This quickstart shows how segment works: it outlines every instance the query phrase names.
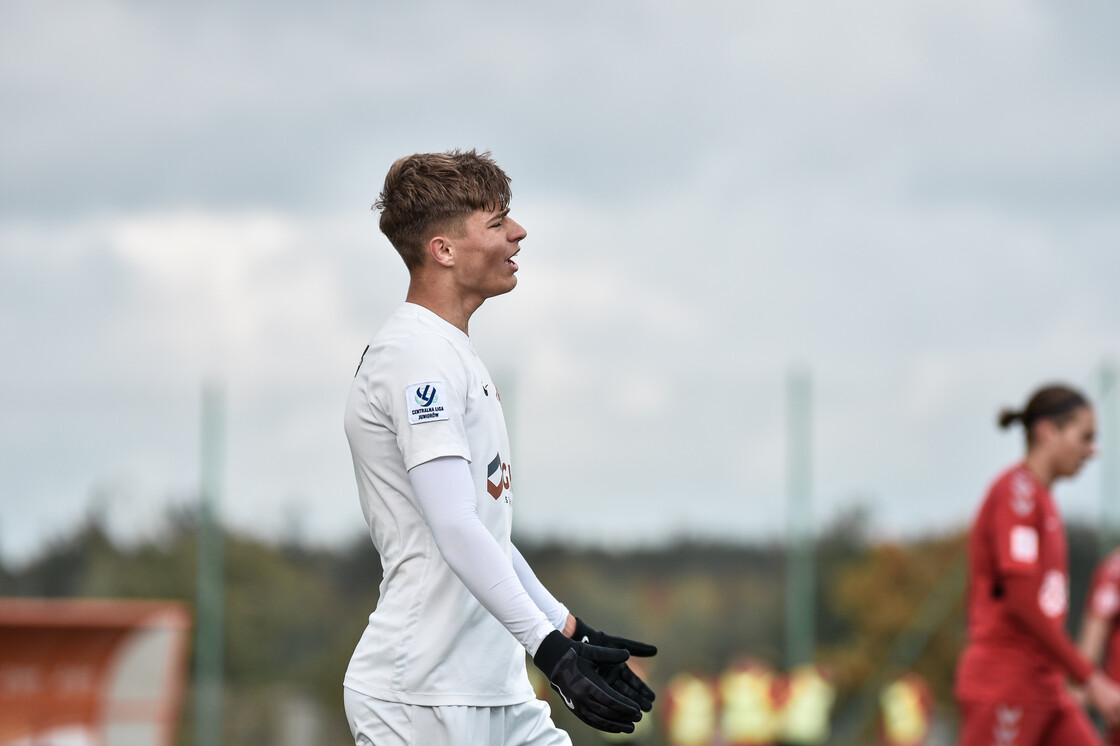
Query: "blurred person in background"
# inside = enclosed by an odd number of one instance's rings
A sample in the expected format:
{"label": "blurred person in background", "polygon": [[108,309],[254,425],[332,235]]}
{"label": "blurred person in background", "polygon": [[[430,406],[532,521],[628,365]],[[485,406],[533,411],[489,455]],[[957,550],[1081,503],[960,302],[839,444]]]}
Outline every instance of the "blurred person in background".
{"label": "blurred person in background", "polygon": [[1120,723],[1120,688],[1077,649],[1065,630],[1068,607],[1068,561],[1065,528],[1050,491],[1056,480],[1075,476],[1095,451],[1095,416],[1087,399],[1079,392],[1065,385],[1050,385],[1036,391],[1022,410],[1004,410],[998,419],[1001,429],[1020,422],[1025,432],[1026,457],[1002,473],[990,487],[972,527],[969,539],[968,641],[958,663],[955,691],[962,717],[959,746],[1082,746],[1102,743],[1089,718],[1066,690],[1067,677],[1084,688],[1085,698],[1113,725]]}
{"label": "blurred person in background", "polygon": [[[1113,679],[1120,679],[1120,549],[1114,549],[1094,569],[1089,589],[1078,642],[1079,648],[1090,661],[1097,663],[1103,661],[1104,672]],[[1108,732],[1108,743],[1114,746],[1120,746],[1120,727],[1111,727]]]}
{"label": "blurred person in background", "polygon": [[383,568],[379,601],[353,654],[344,679],[344,707],[357,746],[387,746],[558,746],[572,742],[552,721],[548,705],[536,698],[526,671],[526,651],[570,710],[587,724],[607,732],[632,732],[655,695],[625,663],[629,655],[654,655],[655,647],[598,632],[576,617],[544,587],[510,539],[515,500],[509,442],[499,391],[468,337],[468,320],[486,299],[511,292],[517,283],[517,256],[527,232],[509,216],[509,176],[485,153],[452,151],[404,157],[392,164],[374,208],[381,210],[380,227],[404,261],[411,277],[405,301],[366,346],[353,381],[344,418],[363,513]]}

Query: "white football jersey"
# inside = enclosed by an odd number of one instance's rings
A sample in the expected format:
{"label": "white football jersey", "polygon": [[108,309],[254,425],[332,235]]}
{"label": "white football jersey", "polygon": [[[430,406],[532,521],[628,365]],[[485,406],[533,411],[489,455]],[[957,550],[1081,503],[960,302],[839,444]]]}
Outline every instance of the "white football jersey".
{"label": "white football jersey", "polygon": [[408,477],[408,469],[436,458],[454,455],[468,460],[477,495],[479,518],[508,558],[511,553],[512,492],[508,435],[497,389],[466,334],[422,306],[406,303],[389,318],[367,347],[352,383],[344,423],[353,458],[360,503],[384,570],[379,601],[353,654],[343,684],[370,697],[419,705],[502,706],[534,698],[525,667],[525,650],[496,618],[486,611],[446,564],[420,511]]}

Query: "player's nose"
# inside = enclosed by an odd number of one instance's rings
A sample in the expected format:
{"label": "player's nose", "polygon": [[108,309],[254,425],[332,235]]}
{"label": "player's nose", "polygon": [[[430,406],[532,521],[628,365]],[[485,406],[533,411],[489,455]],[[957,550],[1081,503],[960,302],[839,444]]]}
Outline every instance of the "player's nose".
{"label": "player's nose", "polygon": [[509,242],[516,242],[524,239],[527,235],[527,231],[518,223],[511,218],[507,218],[507,223],[509,227],[508,238]]}

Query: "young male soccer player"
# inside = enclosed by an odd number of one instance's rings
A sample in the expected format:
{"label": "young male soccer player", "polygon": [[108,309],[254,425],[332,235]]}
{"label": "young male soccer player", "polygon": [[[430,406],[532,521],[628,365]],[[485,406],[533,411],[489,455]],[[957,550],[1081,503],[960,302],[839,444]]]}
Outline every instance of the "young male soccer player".
{"label": "young male soccer player", "polygon": [[405,302],[384,324],[366,348],[352,384],[345,419],[362,509],[383,568],[380,598],[348,666],[344,682],[345,710],[357,745],[388,746],[458,744],[505,746],[571,744],[567,735],[552,723],[547,705],[535,698],[524,667],[526,650],[565,703],[583,722],[607,732],[631,732],[642,711],[651,710],[654,694],[624,663],[630,655],[654,655],[655,647],[603,634],[576,618],[544,588],[510,540],[512,511],[519,496],[514,489],[509,442],[498,390],[467,336],[469,319],[486,299],[512,291],[517,282],[517,255],[527,232],[509,216],[509,178],[486,153],[454,152],[406,156],[392,165],[375,207],[381,210],[380,227],[406,263],[411,278]]}

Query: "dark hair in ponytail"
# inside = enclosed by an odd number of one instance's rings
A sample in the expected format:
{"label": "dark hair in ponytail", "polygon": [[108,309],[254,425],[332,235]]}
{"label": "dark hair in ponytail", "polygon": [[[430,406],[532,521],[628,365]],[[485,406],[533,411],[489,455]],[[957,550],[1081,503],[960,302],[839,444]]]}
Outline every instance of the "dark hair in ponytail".
{"label": "dark hair in ponytail", "polygon": [[1002,409],[998,417],[999,427],[1005,429],[1015,422],[1022,422],[1027,435],[1027,443],[1031,444],[1032,434],[1032,426],[1039,421],[1048,420],[1060,427],[1070,420],[1079,409],[1090,405],[1088,399],[1079,391],[1066,385],[1054,384],[1039,388],[1030,398],[1023,410]]}
{"label": "dark hair in ponytail", "polygon": [[1003,408],[998,415],[998,424],[1001,429],[1005,429],[1015,422],[1023,419],[1024,412],[1015,410],[1008,408]]}

